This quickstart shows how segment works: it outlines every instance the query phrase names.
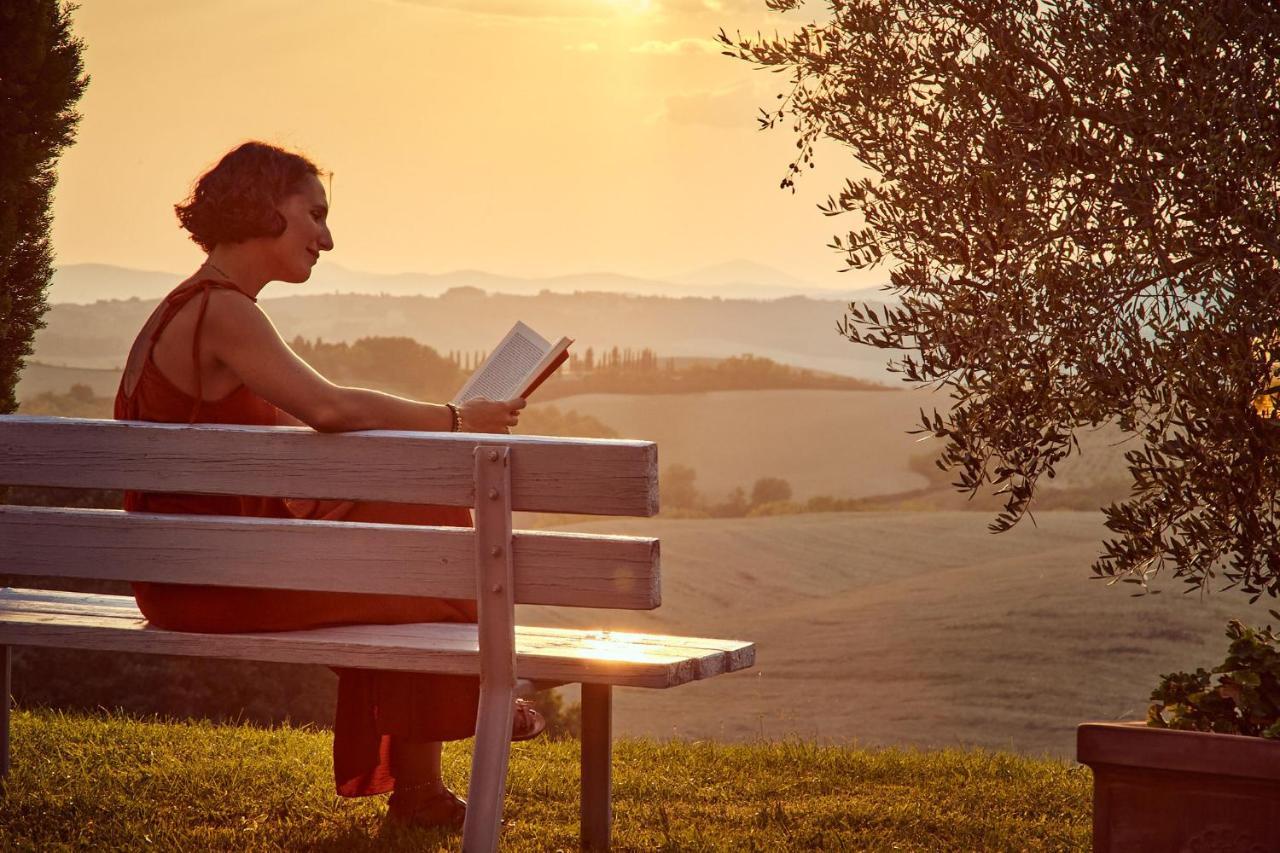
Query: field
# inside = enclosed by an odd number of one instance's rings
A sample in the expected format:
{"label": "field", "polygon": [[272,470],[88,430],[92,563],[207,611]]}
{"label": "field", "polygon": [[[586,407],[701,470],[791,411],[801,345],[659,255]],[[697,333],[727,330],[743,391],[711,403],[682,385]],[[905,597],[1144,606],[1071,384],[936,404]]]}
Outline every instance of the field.
{"label": "field", "polygon": [[[886,355],[880,351],[853,345],[835,330],[847,307],[843,299],[792,298],[772,300],[665,297],[596,292],[515,295],[460,286],[437,296],[320,295],[309,287],[273,286],[263,293],[263,306],[287,341],[298,335],[330,341],[351,341],[370,335],[411,337],[444,353],[454,350],[489,351],[519,319],[553,339],[563,334],[574,338],[577,352],[652,348],[660,358],[688,356],[724,358],[749,353],[801,367],[883,382]],[[48,325],[34,336],[35,359],[46,363],[108,368],[120,366],[136,333],[154,306],[151,300],[132,299],[81,304],[53,304],[45,318]]]}
{"label": "field", "polygon": [[[548,404],[595,417],[625,437],[656,441],[661,467],[679,463],[697,471],[696,488],[714,501],[740,485],[750,494],[752,484],[760,477],[781,477],[791,484],[797,502],[818,495],[855,499],[904,492],[927,487],[928,457],[939,452],[939,444],[931,438],[907,434],[919,423],[919,411],[946,403],[946,399],[923,391],[866,391],[776,390],[652,395],[591,394],[565,397]],[[1083,455],[1069,458],[1051,486],[1085,487],[1124,476],[1116,433],[1082,433]],[[962,499],[946,503],[962,506]]]}
{"label": "field", "polygon": [[[868,751],[800,743],[732,745],[623,741],[616,744],[613,763],[614,847],[619,850],[762,851],[790,850],[1015,851],[1088,849],[1090,773],[1058,762],[971,751]],[[0,848],[7,850],[275,850],[364,851],[457,849],[460,838],[443,832],[405,831],[383,823],[385,797],[341,800],[333,795],[328,734],[285,727],[273,730],[139,722],[127,718],[19,712],[16,716],[14,770],[0,818]],[[578,748],[576,741],[537,740],[513,746],[501,849],[509,851],[577,850]],[[448,745],[443,768],[449,785],[464,789],[470,744]]]}
{"label": "field", "polygon": [[[727,519],[588,520],[567,529],[660,536],[666,604],[656,612],[603,616],[587,611],[524,608],[524,622],[739,637],[759,643],[759,666],[747,672],[670,692],[619,691],[617,728],[628,735],[742,740],[799,736],[825,742],[932,746],[962,744],[1070,758],[1075,724],[1088,719],[1142,718],[1149,693],[1162,672],[1214,665],[1226,651],[1223,627],[1231,615],[1265,623],[1267,601],[1250,609],[1238,592],[1188,596],[1164,578],[1156,582],[1160,594],[1136,598],[1088,577],[1106,532],[1098,512],[1043,512],[1005,536],[985,532],[990,513],[894,511]],[[713,499],[766,475],[787,478],[800,501],[817,493],[847,498],[906,492],[928,484],[917,458],[937,446],[904,434],[928,396],[917,392],[767,391],[644,396],[586,395],[554,401],[556,406],[595,416],[624,435],[657,440],[662,467],[676,462],[696,468],[698,488]],[[1086,485],[1116,476],[1114,437],[1098,434],[1086,440],[1086,455],[1056,481]]]}
{"label": "field", "polygon": [[676,463],[696,469],[698,490],[717,500],[739,485],[749,493],[754,482],[760,477],[780,477],[789,481],[798,500],[818,494],[852,498],[905,491],[925,486],[926,478],[907,467],[910,456],[926,449],[905,431],[913,427],[927,395],[903,391],[780,390],[666,395],[579,395],[556,400],[551,405],[592,415],[628,438],[644,438],[658,443],[661,468]]}
{"label": "field", "polygon": [[1148,694],[1162,672],[1214,665],[1226,655],[1225,624],[1231,616],[1266,622],[1265,600],[1251,609],[1237,592],[1190,597],[1161,578],[1158,594],[1131,598],[1129,586],[1108,587],[1088,575],[1105,532],[1096,513],[1049,512],[1007,534],[989,535],[980,513],[828,513],[749,519],[592,521],[568,529],[659,536],[662,541],[664,604],[655,612],[604,616],[588,611],[524,607],[524,623],[640,630],[748,639],[758,643],[758,665],[752,670],[668,691],[618,690],[618,729],[626,734],[734,740],[798,737],[863,745],[968,745],[1063,757],[1074,756],[1074,727],[1081,721],[1144,718]]}
{"label": "field", "polygon": [[68,367],[48,365],[36,362],[28,362],[21,375],[16,391],[17,398],[21,400],[48,392],[64,395],[74,384],[83,384],[92,388],[96,396],[115,397],[121,374],[119,369]]}
{"label": "field", "polygon": [[[720,501],[737,486],[749,493],[755,481],[765,476],[787,479],[797,503],[819,494],[840,498],[863,498],[912,492],[930,485],[929,457],[938,451],[938,442],[907,433],[917,425],[919,409],[929,410],[943,400],[923,391],[768,390],[669,394],[584,394],[531,404],[531,411],[549,407],[592,416],[624,437],[657,441],[662,467],[679,463],[697,471],[696,487],[708,501]],[[1084,456],[1070,458],[1047,488],[1088,488],[1099,483],[1122,485],[1108,491],[1122,495],[1125,474],[1120,455],[1128,445],[1118,444],[1118,432],[1081,433]],[[89,385],[97,396],[113,398],[119,379],[119,370],[56,366],[31,361],[24,370],[16,394],[21,401],[46,392],[64,394],[74,383]],[[964,498],[947,495],[933,498],[929,508],[960,508]]]}

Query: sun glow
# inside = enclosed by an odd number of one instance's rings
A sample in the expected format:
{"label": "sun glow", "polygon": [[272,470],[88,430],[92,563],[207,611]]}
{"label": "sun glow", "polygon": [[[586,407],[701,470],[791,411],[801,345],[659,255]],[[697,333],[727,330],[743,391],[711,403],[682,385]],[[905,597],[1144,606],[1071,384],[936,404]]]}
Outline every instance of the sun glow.
{"label": "sun glow", "polygon": [[[708,37],[720,25],[748,33],[775,22],[763,3],[720,0],[429,0],[398,2],[212,0],[204,3],[115,0],[81,4],[74,17],[77,34],[87,41],[86,71],[94,78],[80,106],[84,117],[75,143],[59,161],[53,241],[59,264],[99,263],[185,275],[203,258],[175,221],[172,209],[201,170],[245,139],[260,139],[303,151],[334,173],[336,246],[313,285],[335,266],[377,274],[478,269],[505,275],[548,278],[586,270],[620,271],[658,281],[733,259],[748,258],[842,291],[852,285],[823,248],[831,224],[778,192],[774,175],[789,161],[791,140],[756,132],[755,112],[775,94],[747,64],[727,61]],[[816,205],[826,197],[817,180],[799,189]],[[128,197],[135,214],[121,218],[109,200]],[[882,272],[868,271],[859,286],[880,285]],[[245,27],[241,12],[253,9],[253,26]],[[491,228],[505,236],[493,245]]]}
{"label": "sun glow", "polygon": [[653,5],[652,0],[602,0],[603,3],[616,12],[624,16],[637,16],[645,14],[652,11]]}

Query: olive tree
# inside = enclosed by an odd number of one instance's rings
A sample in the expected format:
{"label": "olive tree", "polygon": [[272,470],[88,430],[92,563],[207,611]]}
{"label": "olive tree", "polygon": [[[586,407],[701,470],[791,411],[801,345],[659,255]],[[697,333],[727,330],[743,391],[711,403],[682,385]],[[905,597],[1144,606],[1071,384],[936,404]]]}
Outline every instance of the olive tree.
{"label": "olive tree", "polygon": [[[1129,498],[1104,509],[1110,537],[1092,570],[1099,576],[1145,584],[1163,570],[1202,590],[1217,582],[1256,597],[1280,594],[1280,531],[1277,524],[1280,443],[1270,397],[1280,337],[1280,11],[1270,3],[1223,0],[830,0],[821,19],[774,37],[719,34],[728,54],[786,75],[779,102],[760,117],[763,127],[790,129],[798,148],[782,185],[789,187],[828,150],[844,151],[856,166],[821,207],[850,221],[831,245],[851,268],[887,267],[886,304],[853,303],[839,328],[851,341],[885,349],[904,381],[945,391],[949,403],[923,417],[922,429],[945,441],[938,460],[970,494],[992,488],[1006,499],[991,528],[1005,531],[1029,512],[1038,486],[1075,452],[1081,432],[1111,422],[1133,435],[1126,459],[1133,482]],[[768,0],[777,11],[795,10],[799,0]]]}
{"label": "olive tree", "polygon": [[71,6],[54,0],[0,0],[0,415],[16,410],[15,388],[19,374],[46,309],[45,293],[52,277],[52,255],[49,243],[50,202],[55,180],[54,166],[62,150],[71,143],[79,117],[73,109],[88,83],[82,67],[82,43],[71,34]]}

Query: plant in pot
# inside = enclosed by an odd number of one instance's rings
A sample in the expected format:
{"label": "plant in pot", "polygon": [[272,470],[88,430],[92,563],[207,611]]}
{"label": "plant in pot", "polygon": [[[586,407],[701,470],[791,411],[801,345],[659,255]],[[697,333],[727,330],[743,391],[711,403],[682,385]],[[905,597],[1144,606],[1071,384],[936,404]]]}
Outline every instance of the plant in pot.
{"label": "plant in pot", "polygon": [[[937,391],[938,409],[923,411],[918,431],[943,441],[938,462],[969,495],[992,489],[1006,501],[990,527],[1007,531],[1029,514],[1034,496],[1080,448],[1079,434],[1107,424],[1129,435],[1130,495],[1102,510],[1110,533],[1092,573],[1104,581],[1136,584],[1141,592],[1170,575],[1192,592],[1226,587],[1251,599],[1280,596],[1280,431],[1255,408],[1255,393],[1272,379],[1273,359],[1258,354],[1280,317],[1280,211],[1276,138],[1280,133],[1280,4],[1235,0],[1051,0],[828,0],[826,20],[804,22],[801,0],[764,0],[794,27],[778,36],[719,34],[726,53],[781,75],[777,101],[760,115],[761,126],[794,132],[797,152],[781,183],[793,192],[819,160],[845,157],[851,173],[819,207],[824,214],[854,220],[829,245],[855,274],[888,269],[883,298],[852,304],[838,328],[850,341],[884,350],[904,382]],[[1274,738],[1187,730],[1181,724],[1234,692],[1254,689],[1248,675],[1206,689],[1192,676],[1160,688],[1191,691],[1162,710],[1165,728],[1138,723],[1105,730],[1113,742],[1165,742],[1187,775],[1214,776],[1221,765],[1253,762],[1249,748],[1272,749]],[[1170,848],[1138,841],[1114,849],[1177,849],[1193,837],[1211,850],[1234,787],[1197,819],[1193,807],[1130,780],[1094,812],[1097,838],[1137,838],[1108,830],[1108,820],[1142,827],[1177,818],[1184,840]],[[1280,830],[1275,786],[1253,807]],[[1280,836],[1264,836],[1263,849],[1280,850]]]}
{"label": "plant in pot", "polygon": [[[1101,850],[1280,851],[1280,650],[1272,628],[1251,628],[1233,619],[1226,630],[1230,643],[1226,660],[1211,670],[1165,674],[1152,694],[1147,723],[1086,723],[1078,731],[1078,758],[1094,770],[1094,847]],[[1140,814],[1144,820],[1125,819]]]}

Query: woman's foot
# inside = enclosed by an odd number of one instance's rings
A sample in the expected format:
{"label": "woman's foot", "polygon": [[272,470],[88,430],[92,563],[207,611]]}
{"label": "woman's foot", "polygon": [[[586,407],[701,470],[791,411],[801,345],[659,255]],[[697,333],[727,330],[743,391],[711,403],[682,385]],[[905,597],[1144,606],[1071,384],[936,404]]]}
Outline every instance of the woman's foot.
{"label": "woman's foot", "polygon": [[[388,802],[388,820],[394,823],[422,828],[429,827],[462,828],[466,813],[466,802],[445,787],[440,777],[440,743],[395,742],[393,746],[392,763],[397,772],[398,783]],[[514,702],[511,741],[522,741],[534,738],[546,729],[546,720],[529,701],[517,698]]]}
{"label": "woman's foot", "polygon": [[399,825],[417,828],[444,828],[459,830],[463,827],[466,814],[466,802],[446,788],[425,791],[417,786],[399,786],[389,799],[388,820]]}
{"label": "woman's foot", "polygon": [[529,740],[541,734],[546,729],[546,720],[534,707],[532,703],[523,699],[516,699],[513,710],[513,720],[511,741],[515,742]]}

